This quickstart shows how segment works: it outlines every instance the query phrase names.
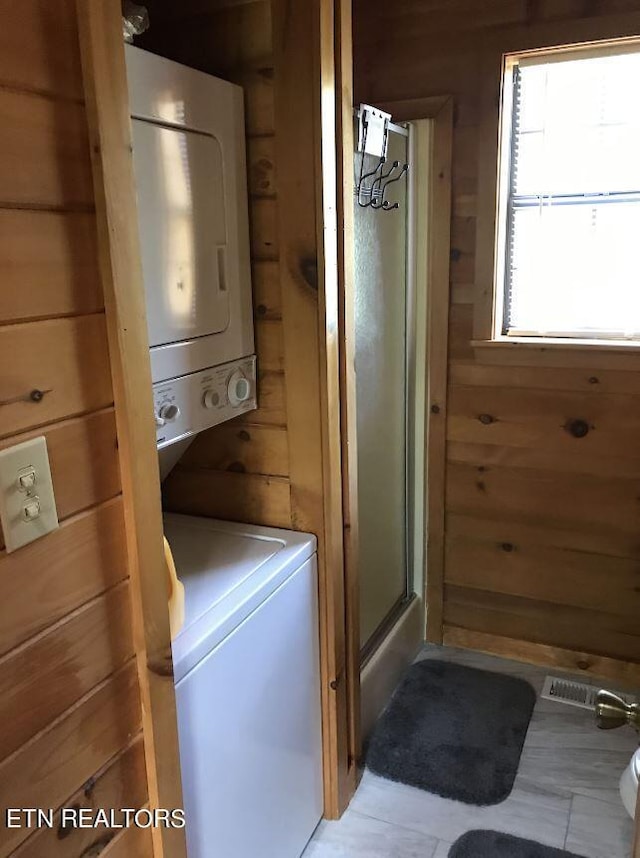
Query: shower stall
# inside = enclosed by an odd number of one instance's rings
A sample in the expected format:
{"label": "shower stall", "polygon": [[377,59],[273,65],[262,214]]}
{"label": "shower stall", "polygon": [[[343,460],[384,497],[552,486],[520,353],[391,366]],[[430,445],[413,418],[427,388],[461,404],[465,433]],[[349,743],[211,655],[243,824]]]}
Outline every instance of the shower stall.
{"label": "shower stall", "polygon": [[[407,333],[408,329],[407,260],[407,183],[403,180],[393,184],[393,202],[399,206],[389,210],[355,204],[355,248],[356,394],[358,449],[358,483],[361,647],[365,653],[373,647],[379,635],[410,596],[408,568],[407,449]],[[409,130],[398,126],[398,131],[389,133],[387,162],[408,163]],[[360,172],[360,159],[365,158],[364,173],[374,171],[378,158],[357,153],[355,171]]]}
{"label": "shower stall", "polygon": [[[385,160],[381,163],[379,153],[365,153],[360,122],[354,165],[356,191],[354,222],[355,374],[358,489],[358,571],[360,610],[360,645],[362,676],[362,728],[365,736],[396,682],[424,638],[425,617],[423,595],[424,542],[424,417],[426,374],[426,242],[418,239],[426,233],[427,168],[430,127],[428,122],[396,125],[389,121]],[[383,191],[385,175],[396,179]]]}

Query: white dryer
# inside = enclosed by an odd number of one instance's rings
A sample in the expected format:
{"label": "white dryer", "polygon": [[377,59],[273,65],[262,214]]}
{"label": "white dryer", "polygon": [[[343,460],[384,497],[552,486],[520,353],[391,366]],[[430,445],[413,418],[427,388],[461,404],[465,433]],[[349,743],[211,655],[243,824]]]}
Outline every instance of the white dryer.
{"label": "white dryer", "polygon": [[143,274],[159,449],[256,407],[256,378],[251,288],[243,97],[240,87],[129,45],[125,46],[132,125],[133,151]]}
{"label": "white dryer", "polygon": [[185,625],[173,643],[173,654],[189,858],[299,858],[323,813],[316,539],[307,534],[167,513],[164,527],[185,589]]}

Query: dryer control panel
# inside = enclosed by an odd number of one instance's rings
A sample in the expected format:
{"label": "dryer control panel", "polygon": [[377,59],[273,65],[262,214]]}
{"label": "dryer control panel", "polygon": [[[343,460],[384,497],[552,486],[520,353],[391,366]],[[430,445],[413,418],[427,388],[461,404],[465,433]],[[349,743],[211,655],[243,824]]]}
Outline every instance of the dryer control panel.
{"label": "dryer control panel", "polygon": [[158,449],[256,408],[256,357],[252,356],[153,385],[154,409],[156,424]]}

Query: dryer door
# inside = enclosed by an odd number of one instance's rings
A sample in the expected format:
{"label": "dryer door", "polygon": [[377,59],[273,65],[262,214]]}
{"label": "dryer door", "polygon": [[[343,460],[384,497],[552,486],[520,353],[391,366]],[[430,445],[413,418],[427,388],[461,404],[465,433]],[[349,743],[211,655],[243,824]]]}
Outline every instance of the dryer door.
{"label": "dryer door", "polygon": [[132,119],[137,199],[150,345],[154,347],[223,332],[229,324],[229,303],[225,273],[226,247],[225,200],[221,146],[216,138],[208,134]]}

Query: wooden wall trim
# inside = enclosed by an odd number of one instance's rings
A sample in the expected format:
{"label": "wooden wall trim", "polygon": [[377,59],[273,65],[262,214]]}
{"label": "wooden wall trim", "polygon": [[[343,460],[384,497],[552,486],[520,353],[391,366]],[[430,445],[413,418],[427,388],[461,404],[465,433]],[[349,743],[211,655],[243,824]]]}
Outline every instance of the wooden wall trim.
{"label": "wooden wall trim", "polygon": [[[137,222],[128,97],[119,0],[76,0],[98,227],[98,252],[105,304],[118,436],[137,659],[142,701],[146,763],[151,807],[173,808],[182,806],[175,695],[172,676],[160,676],[149,667],[159,660],[170,660],[170,633],[162,537],[163,533],[147,332]],[[154,854],[159,858],[180,858],[187,855],[183,830],[158,828],[153,830]]]}
{"label": "wooden wall trim", "polygon": [[483,81],[480,107],[482,119],[479,129],[478,156],[478,208],[476,222],[474,289],[473,332],[474,340],[487,341],[493,339],[495,302],[496,222],[498,203],[498,185],[499,165],[498,150],[500,135],[500,113],[502,77],[502,56],[491,53],[484,56],[481,63]]}
{"label": "wooden wall trim", "polygon": [[434,642],[442,643],[445,529],[446,445],[448,366],[448,344],[450,281],[449,275],[450,255],[453,113],[453,100],[448,98],[435,115],[431,175],[429,227],[428,282],[427,374],[428,380],[425,423],[427,432],[426,481],[426,528],[427,542],[425,584],[425,604],[427,608],[426,638]]}
{"label": "wooden wall trim", "polygon": [[[501,262],[497,254],[503,250],[500,232],[503,227],[499,222],[506,180],[504,151],[502,146],[503,96],[505,81],[505,64],[504,51],[485,47],[480,63],[481,89],[477,171],[478,175],[473,314],[473,342],[477,361],[496,362],[515,360],[518,364],[537,364],[542,357],[553,360],[552,352],[568,350],[579,359],[581,354],[586,363],[593,362],[594,351],[617,368],[640,368],[640,350],[636,344],[617,344],[607,340],[590,344],[557,338],[524,338],[520,340],[496,340],[495,333],[502,321],[502,283],[498,282]],[[533,54],[533,46],[564,47],[562,33],[567,44],[577,45],[580,41],[578,31],[547,27],[527,28],[527,38],[513,43],[524,45]],[[584,32],[587,45],[596,37],[590,30]],[[565,353],[555,358],[560,366],[567,358]],[[508,52],[514,54],[527,51],[523,48]],[[612,32],[619,32],[619,24]]]}
{"label": "wooden wall trim", "polygon": [[341,427],[342,457],[346,635],[346,672],[349,731],[349,752],[355,787],[362,750],[360,719],[361,708],[360,687],[360,606],[359,563],[357,431],[357,395],[355,367],[356,333],[355,310],[354,203],[353,188],[354,138],[353,54],[352,47],[352,0],[336,0],[336,43],[338,172],[338,194],[337,203],[338,221],[341,227],[338,231],[338,263]]}
{"label": "wooden wall trim", "polygon": [[349,798],[348,775],[349,767],[345,665],[345,638],[340,455],[336,218],[334,19],[333,0],[316,0],[310,5],[274,0],[273,10],[276,158],[278,166],[278,228],[283,325],[292,527],[315,533],[318,537],[325,813],[329,818],[340,815]]}
{"label": "wooden wall trim", "polygon": [[430,96],[388,101],[376,101],[375,106],[384,111],[392,114],[393,121],[401,123],[413,120],[426,119],[435,119],[451,100],[450,96]]}
{"label": "wooden wall trim", "polygon": [[344,529],[340,385],[339,299],[339,263],[337,201],[338,193],[337,134],[336,12],[335,0],[320,0],[320,19],[316,37],[318,44],[315,60],[320,86],[315,118],[317,138],[320,144],[316,149],[316,193],[321,206],[321,216],[316,220],[319,284],[320,381],[321,430],[323,475],[322,492],[325,526],[326,599],[327,603],[326,631],[328,640],[328,660],[336,687],[329,685],[335,696],[336,718],[335,750],[337,767],[337,810],[341,814],[347,807],[355,786],[355,762],[350,753],[347,675],[344,558]]}
{"label": "wooden wall trim", "polygon": [[581,673],[614,681],[631,688],[637,688],[640,684],[640,665],[622,660],[590,654],[534,642],[524,641],[467,629],[451,625],[444,625],[444,644],[448,646],[466,648],[506,658],[559,669],[576,674]]}

